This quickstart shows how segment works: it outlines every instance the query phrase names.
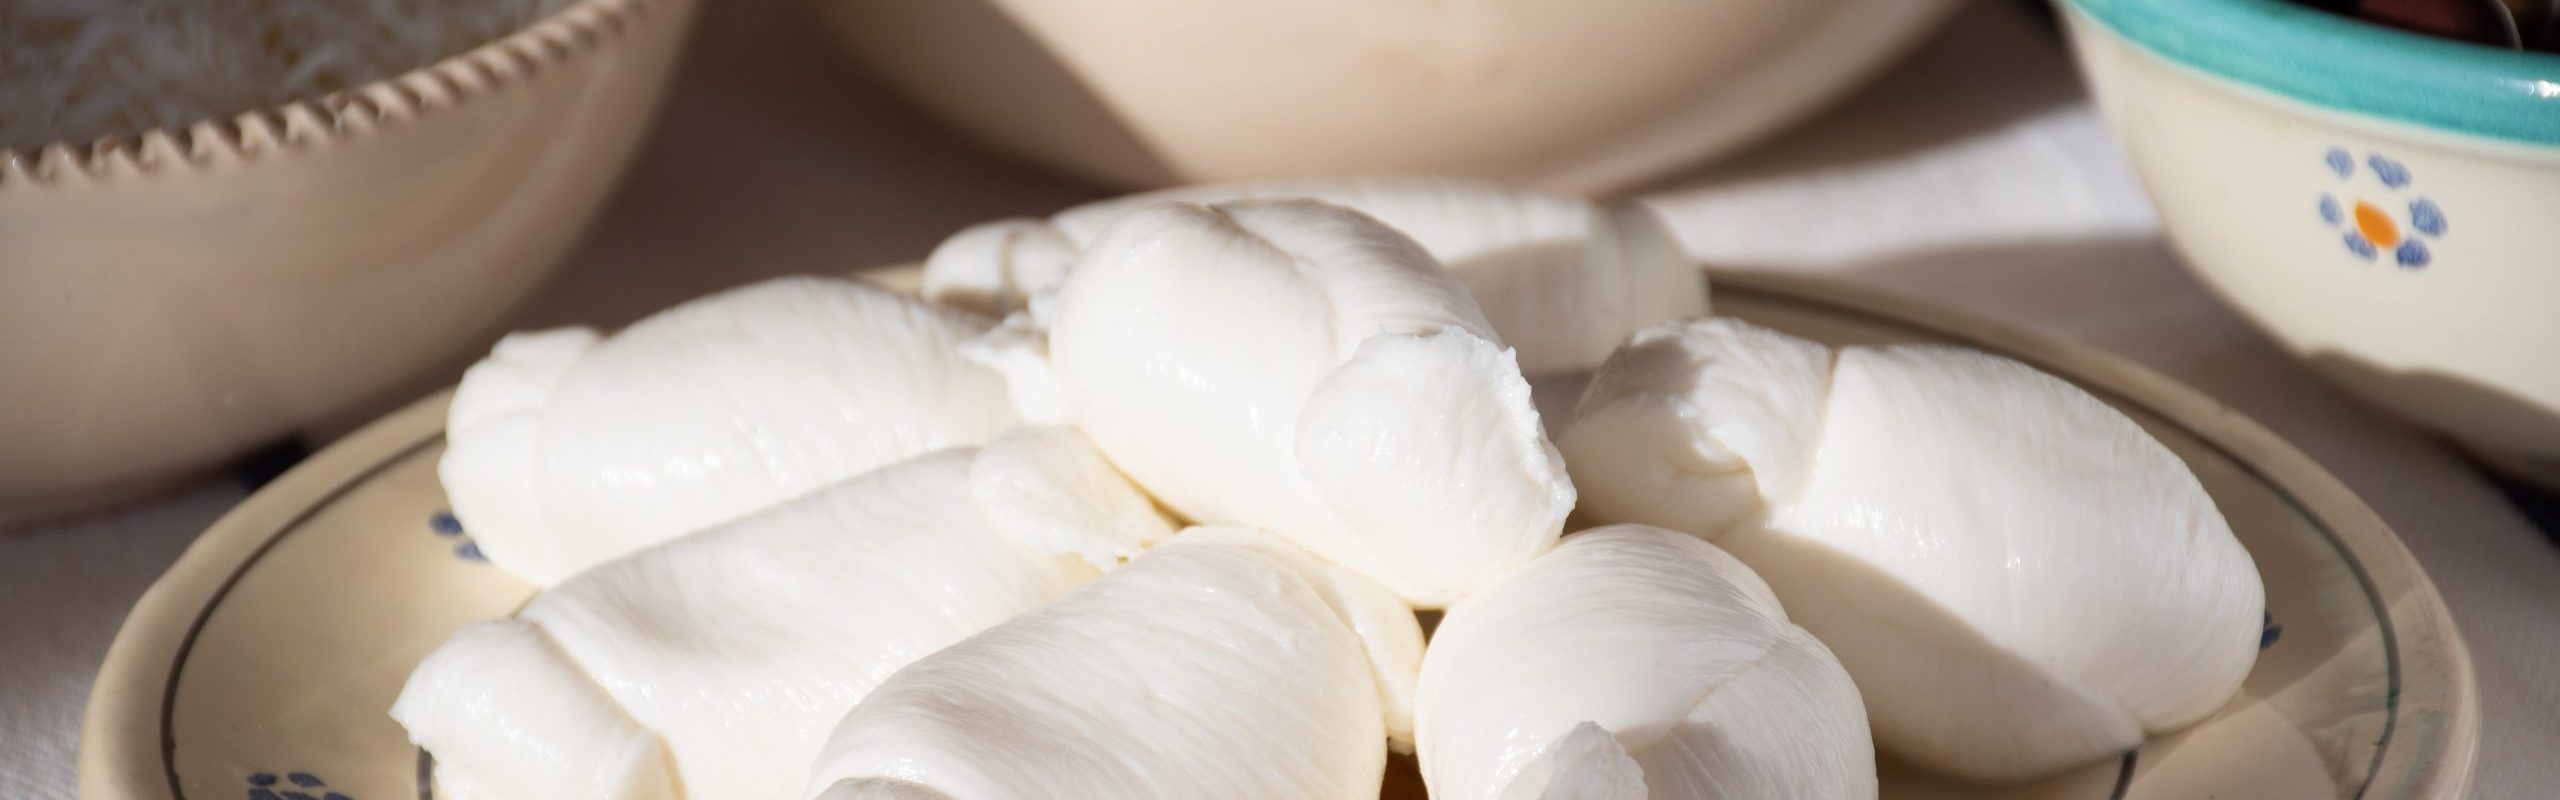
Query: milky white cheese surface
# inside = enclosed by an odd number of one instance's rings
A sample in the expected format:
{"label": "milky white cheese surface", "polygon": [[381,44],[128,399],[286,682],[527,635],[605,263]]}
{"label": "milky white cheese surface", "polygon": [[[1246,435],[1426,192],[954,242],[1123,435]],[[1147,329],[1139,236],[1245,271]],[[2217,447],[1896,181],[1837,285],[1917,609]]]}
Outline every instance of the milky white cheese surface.
{"label": "milky white cheese surface", "polygon": [[1647,526],[1619,525],[1569,535],[1558,548],[1451,608],[1433,635],[1421,675],[1416,716],[1420,766],[1433,798],[1527,800],[1578,798],[1875,798],[1877,791],[1874,751],[1857,688],[1827,649],[1789,619],[1765,584],[1735,558],[1692,536]]}
{"label": "milky white cheese surface", "polygon": [[439,762],[439,781],[472,786],[489,798],[641,797],[670,784],[695,797],[794,798],[829,728],[875,686],[911,662],[1067,593],[1096,574],[1078,555],[1134,550],[1171,533],[1133,487],[1098,468],[1101,458],[1070,431],[1024,429],[985,448],[940,451],[888,467],[741,519],[607,562],[538,595],[515,619],[467,628],[419,665],[393,714]]}
{"label": "milky white cheese surface", "polygon": [[1011,219],[982,224],[955,235],[935,251],[926,268],[927,297],[994,313],[1017,312],[1061,281],[1074,249],[1091,246],[1112,223],[1141,208],[1172,201],[1212,204],[1242,200],[1304,197],[1357,209],[1409,235],[1456,276],[1480,305],[1493,330],[1518,351],[1522,367],[1532,374],[1590,368],[1631,333],[1655,322],[1701,316],[1707,311],[1705,276],[1652,211],[1634,203],[1599,205],[1581,199],[1481,182],[1416,178],[1374,178],[1201,186],[1138,194],[1071,208],[1047,220]]}
{"label": "milky white cheese surface", "polygon": [[2255,659],[2265,593],[2253,563],[2193,474],[2133,421],[2076,387],[2019,363],[1969,350],[1932,346],[1827,348],[1733,320],[1670,324],[1641,334],[1598,374],[1560,442],[1596,517],[1661,525],[1707,537],[1759,571],[1798,622],[1819,636],[1858,680],[1880,745],[1915,762],[1971,778],[2009,782],[2050,774],[2138,747],[2145,734],[2177,730],[2216,711],[2237,691]]}
{"label": "milky white cheese surface", "polygon": [[668,309],[607,338],[579,328],[510,336],[467,372],[449,413],[449,447],[438,469],[455,511],[492,562],[539,585],[552,585],[593,564],[750,513],[889,463],[940,448],[984,442],[1016,421],[1002,377],[957,356],[957,345],[988,327],[979,317],[939,309],[854,280],[784,277],[718,293]]}
{"label": "milky white cheese surface", "polygon": [[809,795],[828,800],[899,798],[1338,800],[1375,797],[1384,771],[1387,730],[1370,654],[1325,590],[1265,546],[1184,534],[1053,603],[934,654],[898,672],[841,720],[810,776]]}
{"label": "milky white cheese surface", "polygon": [[1111,461],[1172,509],[1197,522],[1241,525],[1274,531],[1327,560],[1381,582],[1416,606],[1443,605],[1550,547],[1574,501],[1574,489],[1545,435],[1516,362],[1464,291],[1408,238],[1348,208],[1301,200],[1211,205],[1165,204],[1127,214],[1089,247],[1056,296],[1048,346],[1064,409]]}

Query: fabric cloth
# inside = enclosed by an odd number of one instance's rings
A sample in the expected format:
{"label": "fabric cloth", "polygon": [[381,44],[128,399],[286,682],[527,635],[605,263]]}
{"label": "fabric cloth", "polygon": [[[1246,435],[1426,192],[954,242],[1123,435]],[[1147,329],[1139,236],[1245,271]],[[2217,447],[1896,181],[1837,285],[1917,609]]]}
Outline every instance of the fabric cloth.
{"label": "fabric cloth", "polygon": [[[2560,666],[2560,553],[2469,464],[2429,434],[2346,399],[2252,331],[2177,265],[2139,188],[2086,100],[2057,37],[2021,3],[1979,3],[1880,82],[1780,141],[1712,167],[1669,178],[1646,190],[1693,250],[1723,267],[1814,272],[1911,292],[2125,355],[2209,393],[2273,429],[2347,481],[2400,532],[2447,598],[2475,656],[2485,722],[2476,797],[2560,797]],[[778,273],[831,272],[918,259],[949,230],[984,218],[1049,211],[1102,193],[986,154],[935,126],[859,77],[800,21],[795,3],[711,3],[657,131],[612,207],[561,277],[520,318],[520,325],[619,324],[685,297]],[[129,605],[197,533],[245,494],[237,480],[217,479],[83,520],[0,537],[0,798],[73,798],[78,724],[91,676]]]}

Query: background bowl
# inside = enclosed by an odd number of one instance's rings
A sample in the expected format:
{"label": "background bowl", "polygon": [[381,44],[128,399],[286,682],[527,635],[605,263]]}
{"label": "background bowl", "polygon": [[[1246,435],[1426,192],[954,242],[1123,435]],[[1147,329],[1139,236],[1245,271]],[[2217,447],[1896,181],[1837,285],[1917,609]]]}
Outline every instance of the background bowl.
{"label": "background bowl", "polygon": [[77,508],[183,475],[315,422],[356,413],[415,389],[403,385],[487,339],[494,327],[555,265],[595,210],[639,139],[679,48],[694,0],[580,0],[535,25],[441,62],[343,94],[118,142],[0,153],[0,525]]}
{"label": "background bowl", "polygon": [[2098,99],[2182,255],[2211,287],[2288,348],[2355,393],[2448,433],[2492,461],[2539,482],[2560,487],[2560,243],[2550,232],[2560,205],[2560,56],[2505,51],[2404,33],[2273,0],[2064,0],[2075,47]]}
{"label": "background bowl", "polygon": [[1197,3],[1180,0],[816,0],[814,8],[859,61],[947,121],[1005,151],[1055,168],[1124,187],[1356,174],[1431,174],[1487,178],[1575,193],[1617,187],[1732,149],[1806,116],[1883,67],[1939,23],[1959,0],[1791,0],[1787,2],[1659,2],[1647,0],[1410,3],[1357,0]]}

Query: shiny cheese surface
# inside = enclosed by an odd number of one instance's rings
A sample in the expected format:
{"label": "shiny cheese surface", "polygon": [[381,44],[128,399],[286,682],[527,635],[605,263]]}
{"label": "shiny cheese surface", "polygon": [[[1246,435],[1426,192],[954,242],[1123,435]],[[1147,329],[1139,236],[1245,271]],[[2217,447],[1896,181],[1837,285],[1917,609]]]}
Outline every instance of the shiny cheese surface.
{"label": "shiny cheese surface", "polygon": [[1857,688],[1827,649],[1789,619],[1765,584],[1739,561],[1695,537],[1648,526],[1618,525],[1570,535],[1557,549],[1450,609],[1434,635],[1421,675],[1417,710],[1418,758],[1433,797],[1520,800],[1580,798],[1874,798],[1877,791],[1874,754]]}
{"label": "shiny cheese surface", "polygon": [[989,630],[902,669],[842,719],[810,777],[810,796],[832,800],[859,798],[1047,799],[1218,798],[1225,800],[1348,800],[1375,797],[1384,772],[1387,729],[1371,659],[1341,610],[1286,557],[1275,558],[1263,546],[1186,533],[1049,606]]}
{"label": "shiny cheese surface", "polygon": [[1981,780],[2024,780],[2105,758],[2138,746],[2145,734],[2177,730],[2214,712],[2235,693],[2255,659],[2265,593],[2253,563],[2193,474],[2130,419],[2072,385],[2018,363],[1968,350],[1925,346],[1827,348],[1730,320],[1703,320],[1650,330],[1601,370],[1561,442],[1600,517],[1662,525],[1706,537],[1752,566],[1775,590],[1794,619],[1820,637],[1859,681],[1880,746],[1919,763]]}
{"label": "shiny cheese surface", "polygon": [[1172,509],[1197,522],[1241,525],[1274,531],[1327,560],[1379,581],[1418,607],[1444,604],[1550,547],[1574,501],[1574,489],[1545,435],[1516,362],[1460,287],[1408,238],[1353,210],[1309,201],[1271,201],[1215,206],[1168,203],[1126,215],[1089,248],[1056,297],[1049,347],[1065,410],[1114,463]]}
{"label": "shiny cheese surface", "polygon": [[1581,199],[1481,182],[1417,178],[1366,178],[1200,186],[1139,194],[1074,207],[1045,220],[1009,218],[972,227],[946,241],[927,263],[926,296],[989,313],[1016,312],[1061,281],[1077,249],[1091,245],[1112,224],[1137,209],[1167,202],[1217,203],[1302,197],[1353,208],[1409,235],[1457,278],[1481,306],[1492,329],[1518,350],[1522,367],[1533,374],[1593,367],[1632,332],[1654,323],[1703,315],[1708,308],[1704,274],[1652,211],[1633,203],[1598,205]]}
{"label": "shiny cheese surface", "polygon": [[1091,470],[1101,459],[1071,433],[1029,428],[988,446],[941,451],[888,467],[750,516],[600,565],[536,597],[515,619],[469,628],[428,658],[412,676],[393,714],[440,763],[439,781],[476,786],[490,798],[642,796],[612,786],[654,787],[658,772],[691,797],[796,798],[811,760],[836,720],[896,670],[962,639],[1060,597],[1096,573],[1063,543],[1123,543],[1132,550],[1171,533],[1163,519],[1127,513],[1145,502],[1133,487]]}
{"label": "shiny cheese surface", "polygon": [[455,511],[493,562],[539,585],[553,585],[582,569],[689,532],[740,517],[883,465],[936,449],[984,442],[1016,421],[1002,377],[957,356],[957,346],[987,328],[984,320],[936,308],[854,280],[784,277],[723,292],[670,308],[607,338],[579,328],[510,336],[465,374],[449,416],[449,448],[439,467]]}

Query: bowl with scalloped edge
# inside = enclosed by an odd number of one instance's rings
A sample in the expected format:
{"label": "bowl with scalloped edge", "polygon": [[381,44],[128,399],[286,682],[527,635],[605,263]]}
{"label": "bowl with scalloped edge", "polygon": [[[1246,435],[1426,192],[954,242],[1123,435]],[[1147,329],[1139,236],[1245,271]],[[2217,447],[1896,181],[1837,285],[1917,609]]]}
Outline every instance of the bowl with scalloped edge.
{"label": "bowl with scalloped edge", "polygon": [[[90,799],[288,797],[363,800],[435,796],[435,766],[387,713],[416,663],[465,623],[514,614],[534,589],[483,559],[469,530],[450,513],[436,473],[449,393],[426,398],[314,456],[218,521],[146,594],[121,629],[93,687],[80,745],[82,795]],[[2264,798],[2461,799],[2472,776],[2479,718],[2474,680],[2462,640],[2429,579],[2382,520],[2307,457],[2212,399],[2107,355],[1867,290],[1799,278],[1716,273],[1717,312],[1835,345],[1931,342],[1968,346],[2020,360],[2077,384],[2139,422],[2194,471],[2259,569],[2268,595],[2260,655],[2239,694],[2208,720],[2101,763],[2025,786],[1971,787],[1890,762],[1879,765],[1885,798],[2037,800]],[[1409,757],[1391,759],[1381,798],[1411,800],[1424,796]],[[913,271],[885,276],[914,284]]]}
{"label": "bowl with scalloped edge", "polygon": [[2548,217],[2560,204],[2560,55],[2509,51],[2396,30],[2277,0],[2062,0],[2081,65],[2177,249],[2207,284],[2287,348],[2348,389],[2383,407],[2443,431],[2483,457],[2526,478],[2560,488],[2560,313],[2560,255],[2550,244]]}
{"label": "bowl with scalloped edge", "polygon": [[560,261],[637,145],[680,48],[695,0],[575,0],[530,26],[416,70],[341,92],[175,129],[0,153],[0,393],[0,526],[86,507],[179,478],[272,439],[392,400],[423,373],[486,343],[503,317]]}

